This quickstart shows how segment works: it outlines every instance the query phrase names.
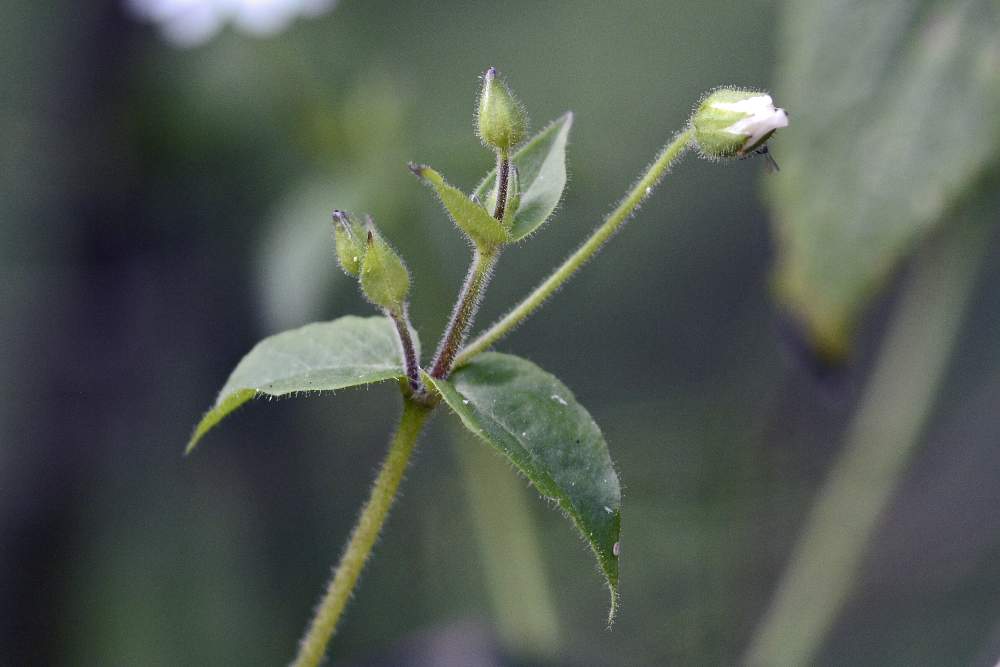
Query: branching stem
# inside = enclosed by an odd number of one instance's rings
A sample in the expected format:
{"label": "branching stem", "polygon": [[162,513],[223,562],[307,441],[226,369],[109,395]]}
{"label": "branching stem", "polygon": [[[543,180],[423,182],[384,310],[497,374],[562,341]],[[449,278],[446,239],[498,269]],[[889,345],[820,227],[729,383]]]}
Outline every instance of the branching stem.
{"label": "branching stem", "polygon": [[676,135],[661,151],[656,159],[616,208],[580,247],[519,304],[462,350],[455,360],[455,366],[461,366],[497,342],[541,306],[547,298],[593,257],[602,246],[633,213],[648,196],[672,166],[686,152],[694,132],[689,128]]}
{"label": "branching stem", "polygon": [[[303,640],[293,667],[315,667],[319,664],[394,501],[398,487],[422,428],[435,404],[424,399],[420,372],[404,307],[402,313],[387,313],[395,325],[402,346],[406,373],[413,396],[404,398],[404,412],[369,498],[363,509],[312,623]],[[675,161],[684,154],[692,137],[692,130],[686,129],[665,146],[654,162],[617,207],[593,233],[589,239],[515,308],[459,354],[499,255],[499,247],[477,248],[466,279],[432,364],[430,374],[437,379],[447,378],[454,367],[466,362],[489,347],[537,309],[550,295],[589,260],[650,194]],[[510,160],[505,152],[498,155],[497,202],[493,218],[502,221],[508,199]]]}

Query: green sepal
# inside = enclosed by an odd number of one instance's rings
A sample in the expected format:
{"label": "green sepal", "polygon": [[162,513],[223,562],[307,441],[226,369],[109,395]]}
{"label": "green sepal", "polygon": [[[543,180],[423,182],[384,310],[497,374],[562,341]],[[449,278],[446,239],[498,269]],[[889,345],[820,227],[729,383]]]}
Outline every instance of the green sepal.
{"label": "green sepal", "polygon": [[483,82],[477,108],[477,133],[483,143],[499,151],[508,151],[520,142],[527,130],[527,117],[523,107],[510,90],[506,83],[499,79],[494,68],[490,67],[483,76]]}
{"label": "green sepal", "polygon": [[480,204],[472,200],[459,189],[447,183],[439,172],[426,165],[419,165],[411,163],[409,167],[412,172],[432,188],[456,225],[461,230],[480,248],[488,248],[507,243],[511,240],[507,229],[499,222]]}
{"label": "green sepal", "polygon": [[366,243],[366,249],[360,272],[360,283],[363,294],[372,304],[397,314],[401,313],[410,288],[410,278],[407,268],[400,257],[373,227],[369,221]]}
{"label": "green sepal", "polygon": [[702,154],[707,157],[720,158],[732,158],[742,154],[746,140],[746,136],[725,131],[734,124],[747,116],[743,113],[719,109],[713,107],[713,103],[735,103],[758,93],[748,90],[723,88],[712,91],[702,99],[691,118],[691,124],[695,133],[695,142]]}
{"label": "green sepal", "polygon": [[356,220],[345,212],[337,210],[333,214],[334,229],[337,255],[340,266],[347,274],[355,277],[359,275],[366,249],[365,239],[367,234],[364,224]]}

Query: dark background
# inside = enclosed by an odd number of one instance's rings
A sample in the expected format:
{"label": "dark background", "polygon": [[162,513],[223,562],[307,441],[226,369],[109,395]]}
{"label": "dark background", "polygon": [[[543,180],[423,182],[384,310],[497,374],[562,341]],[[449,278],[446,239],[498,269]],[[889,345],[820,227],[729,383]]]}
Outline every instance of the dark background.
{"label": "dark background", "polygon": [[[181,458],[182,446],[229,372],[258,339],[286,328],[370,309],[335,265],[328,216],[333,207],[371,213],[406,258],[414,276],[412,314],[426,349],[434,346],[466,267],[466,245],[404,163],[426,161],[468,190],[492,164],[471,131],[477,77],[489,64],[499,67],[527,106],[536,129],[569,108],[577,113],[569,153],[570,183],[560,213],[536,237],[504,254],[478,321],[487,324],[530,288],[598,222],[710,87],[728,83],[772,88],[778,8],[767,2],[382,3],[342,0],[332,12],[266,39],[227,29],[203,47],[176,49],[114,2],[8,2],[0,12],[0,380],[0,665],[272,665],[289,660],[378,465],[399,407],[394,387],[386,385],[314,399],[252,403],[213,432],[191,458]],[[441,411],[424,439],[391,520],[334,643],[334,664],[519,664],[590,665],[735,664],[751,639],[856,403],[895,297],[893,286],[869,312],[852,359],[836,373],[817,373],[804,343],[769,296],[772,238],[758,184],[767,176],[758,160],[719,166],[689,156],[598,259],[502,345],[561,377],[601,424],[624,485],[621,615],[606,632],[606,593],[588,551],[565,521]],[[922,444],[865,557],[862,574],[822,651],[822,664],[993,664],[1000,652],[1000,489],[997,253],[991,251]]]}

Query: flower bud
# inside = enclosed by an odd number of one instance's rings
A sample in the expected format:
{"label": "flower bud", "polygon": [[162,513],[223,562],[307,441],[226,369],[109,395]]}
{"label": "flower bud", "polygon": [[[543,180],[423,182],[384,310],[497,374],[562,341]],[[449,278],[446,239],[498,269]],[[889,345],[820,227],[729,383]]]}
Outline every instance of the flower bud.
{"label": "flower bud", "polygon": [[477,133],[483,143],[502,152],[507,152],[519,143],[524,136],[527,126],[526,116],[523,107],[504,82],[498,79],[495,68],[491,67],[483,75],[483,84],[479,99],[477,114]]}
{"label": "flower bud", "polygon": [[363,294],[373,304],[396,314],[401,313],[409,291],[410,281],[408,270],[400,257],[379,234],[369,218],[365,251],[360,270],[360,283]]}
{"label": "flower bud", "polygon": [[365,254],[366,244],[365,246],[366,231],[364,225],[353,219],[345,212],[336,209],[333,214],[334,229],[337,255],[341,268],[349,275],[357,277]]}
{"label": "flower bud", "polygon": [[788,126],[788,118],[784,109],[774,107],[771,96],[760,92],[722,88],[714,91],[704,98],[691,118],[691,125],[694,130],[696,144],[704,156],[714,158],[744,157],[763,147],[776,129]]}

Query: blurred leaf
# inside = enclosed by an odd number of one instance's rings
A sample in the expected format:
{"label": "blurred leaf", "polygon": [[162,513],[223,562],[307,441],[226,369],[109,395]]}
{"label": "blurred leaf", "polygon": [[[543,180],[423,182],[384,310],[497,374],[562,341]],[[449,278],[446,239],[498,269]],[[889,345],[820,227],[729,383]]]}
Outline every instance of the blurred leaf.
{"label": "blurred leaf", "polygon": [[620,486],[602,433],[589,414],[575,399],[571,391],[556,378],[525,359],[501,353],[484,353],[454,373],[448,381],[430,380],[469,430],[502,453],[543,495],[556,501],[572,520],[595,552],[611,592],[611,619],[617,606],[618,558],[615,552],[620,532]]}
{"label": "blurred leaf", "polygon": [[330,215],[333,205],[349,210],[361,209],[360,188],[351,177],[329,178],[306,178],[290,189],[268,215],[268,222],[260,235],[253,262],[257,270],[257,293],[265,330],[274,331],[299,326],[303,323],[323,318],[326,304],[336,301],[333,295],[349,286],[354,287],[356,282],[342,279],[337,267],[334,237],[330,228]]}
{"label": "blurred leaf", "polygon": [[[336,390],[405,376],[400,349],[392,324],[384,316],[368,317],[346,316],[330,322],[315,323],[266,338],[256,345],[239,363],[220,392],[215,403],[198,424],[186,450],[190,452],[206,433],[237,408],[258,395],[281,396],[289,394]],[[419,356],[419,343],[416,332],[411,333]]]}
{"label": "blurred leaf", "polygon": [[[520,185],[520,203],[514,217],[511,233],[512,240],[520,240],[533,232],[545,222],[557,206],[566,183],[565,149],[573,119],[573,112],[567,112],[534,136],[514,154],[512,161],[517,168]],[[476,189],[475,194],[482,201],[486,201],[496,178],[495,168],[485,178]]]}
{"label": "blurred leaf", "polygon": [[433,189],[457,226],[478,246],[491,246],[505,243],[510,240],[506,229],[479,203],[473,201],[460,190],[447,183],[439,172],[428,166],[409,164],[410,170]]}
{"label": "blurred leaf", "polygon": [[807,0],[785,4],[786,24],[776,100],[790,111],[791,126],[777,137],[783,171],[771,181],[780,245],[776,284],[781,297],[805,326],[819,352],[836,358],[847,350],[857,317],[866,302],[890,277],[900,261],[929,230],[943,221],[1000,154],[1000,6],[992,0],[859,2],[847,0]]}

